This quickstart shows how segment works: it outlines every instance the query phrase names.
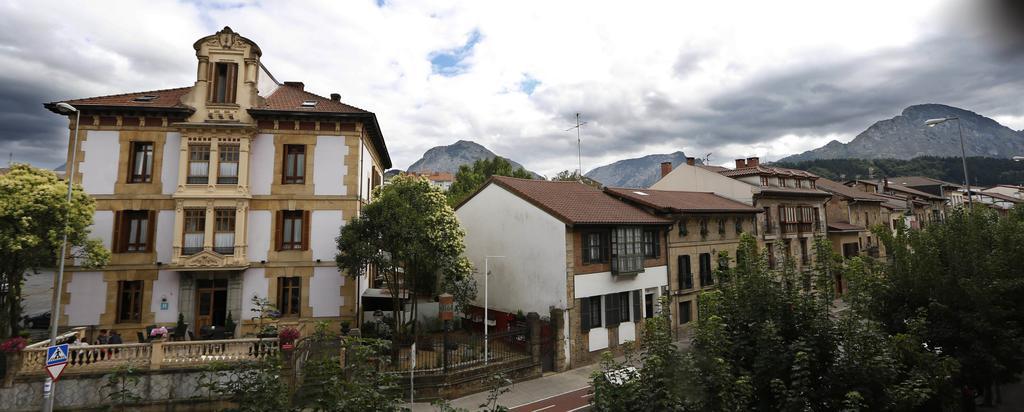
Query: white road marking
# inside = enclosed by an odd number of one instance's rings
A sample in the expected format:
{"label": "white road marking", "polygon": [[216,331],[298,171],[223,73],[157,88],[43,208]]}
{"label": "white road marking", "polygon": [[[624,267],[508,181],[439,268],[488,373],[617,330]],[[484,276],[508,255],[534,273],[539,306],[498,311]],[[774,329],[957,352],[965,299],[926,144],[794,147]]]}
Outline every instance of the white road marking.
{"label": "white road marking", "polygon": [[550,405],[539,409],[535,409],[531,412],[537,412],[541,411],[555,407],[555,405]]}
{"label": "white road marking", "polygon": [[528,405],[551,399],[560,396],[568,394],[574,392],[590,388],[589,384],[588,386],[565,392],[539,399],[535,400],[510,408],[510,409],[514,409],[522,407]]}

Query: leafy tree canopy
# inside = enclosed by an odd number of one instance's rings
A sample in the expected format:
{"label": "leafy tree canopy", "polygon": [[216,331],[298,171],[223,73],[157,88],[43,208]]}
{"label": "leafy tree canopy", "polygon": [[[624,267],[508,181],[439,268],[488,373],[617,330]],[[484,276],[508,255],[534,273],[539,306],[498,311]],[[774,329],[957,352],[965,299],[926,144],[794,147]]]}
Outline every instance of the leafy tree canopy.
{"label": "leafy tree canopy", "polygon": [[585,176],[580,176],[578,170],[563,170],[550,179],[552,181],[580,181],[588,185],[598,188],[602,188],[602,184],[595,180]]}
{"label": "leafy tree canopy", "polygon": [[456,205],[483,185],[490,176],[507,176],[528,179],[532,179],[534,175],[522,168],[515,168],[505,158],[499,157],[477,160],[471,165],[461,165],[448,192],[448,198],[451,205]]}
{"label": "leafy tree canopy", "polygon": [[[105,250],[98,239],[89,239],[89,226],[93,223],[94,200],[82,190],[81,186],[74,184],[70,205],[67,200],[67,184],[50,171],[23,164],[14,164],[8,173],[0,177],[0,285],[4,285],[0,299],[0,338],[17,334],[18,322],[21,316],[21,288],[26,271],[56,267],[66,223],[69,248],[80,266],[95,267],[105,264],[109,258],[109,251]],[[76,263],[69,260],[68,265]]]}

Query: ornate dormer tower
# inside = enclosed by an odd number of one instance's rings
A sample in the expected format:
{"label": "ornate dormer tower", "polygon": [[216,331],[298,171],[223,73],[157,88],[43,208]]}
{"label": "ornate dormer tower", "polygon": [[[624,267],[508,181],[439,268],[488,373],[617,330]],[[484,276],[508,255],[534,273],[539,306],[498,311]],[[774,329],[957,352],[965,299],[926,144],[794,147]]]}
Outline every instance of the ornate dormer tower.
{"label": "ornate dormer tower", "polygon": [[260,69],[259,62],[262,52],[256,44],[232,31],[230,27],[225,27],[221,31],[201,39],[194,43],[194,47],[198,61],[197,79],[191,93],[183,97],[183,103],[197,109],[189,119],[189,123],[234,123],[251,124],[253,121],[247,110],[261,105],[257,85],[259,81]]}

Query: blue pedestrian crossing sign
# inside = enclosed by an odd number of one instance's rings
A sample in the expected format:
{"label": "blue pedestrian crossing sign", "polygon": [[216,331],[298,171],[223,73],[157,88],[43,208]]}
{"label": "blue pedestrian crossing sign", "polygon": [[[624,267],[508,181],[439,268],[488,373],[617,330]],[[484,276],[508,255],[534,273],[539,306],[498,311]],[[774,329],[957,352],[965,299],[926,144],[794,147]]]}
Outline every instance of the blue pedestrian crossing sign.
{"label": "blue pedestrian crossing sign", "polygon": [[57,380],[67,365],[68,359],[69,348],[68,344],[62,344],[58,345],[47,347],[46,360],[46,369],[51,378],[55,381]]}

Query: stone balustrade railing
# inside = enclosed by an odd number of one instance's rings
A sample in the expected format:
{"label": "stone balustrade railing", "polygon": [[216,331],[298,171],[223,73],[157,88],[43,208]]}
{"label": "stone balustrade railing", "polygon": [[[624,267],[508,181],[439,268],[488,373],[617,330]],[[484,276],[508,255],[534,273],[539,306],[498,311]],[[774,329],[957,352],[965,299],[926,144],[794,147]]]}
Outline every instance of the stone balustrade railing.
{"label": "stone balustrade railing", "polygon": [[[194,368],[216,363],[226,363],[266,359],[276,355],[279,350],[277,338],[260,339],[256,338],[242,339],[183,341],[100,345],[73,345],[69,347],[69,362],[63,373],[68,374],[112,371],[119,367],[128,365],[141,369],[184,368]],[[8,366],[4,384],[9,384],[15,375],[45,375],[46,346],[29,348],[13,354],[8,354]]]}

